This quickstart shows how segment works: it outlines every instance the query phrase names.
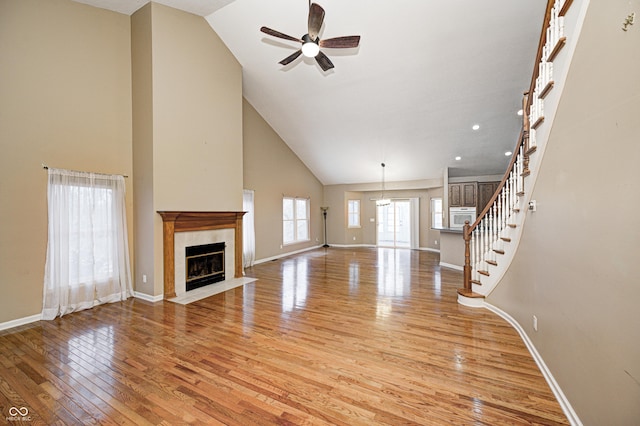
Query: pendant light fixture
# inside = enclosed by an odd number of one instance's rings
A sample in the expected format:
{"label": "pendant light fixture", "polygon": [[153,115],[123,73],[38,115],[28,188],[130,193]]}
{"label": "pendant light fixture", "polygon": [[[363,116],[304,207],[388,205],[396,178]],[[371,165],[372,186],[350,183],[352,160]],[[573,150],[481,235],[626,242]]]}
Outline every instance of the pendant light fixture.
{"label": "pendant light fixture", "polygon": [[380,199],[377,200],[376,203],[377,206],[386,206],[390,204],[391,200],[387,198],[385,198],[385,163],[381,163],[382,171],[382,190]]}

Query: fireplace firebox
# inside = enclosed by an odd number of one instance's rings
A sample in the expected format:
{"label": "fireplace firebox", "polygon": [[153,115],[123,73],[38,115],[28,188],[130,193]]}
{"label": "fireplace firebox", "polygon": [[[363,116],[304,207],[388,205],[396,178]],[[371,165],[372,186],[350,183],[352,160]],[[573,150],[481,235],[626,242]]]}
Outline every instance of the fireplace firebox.
{"label": "fireplace firebox", "polygon": [[225,242],[186,247],[185,249],[186,259],[186,291],[188,291],[211,284],[225,280]]}

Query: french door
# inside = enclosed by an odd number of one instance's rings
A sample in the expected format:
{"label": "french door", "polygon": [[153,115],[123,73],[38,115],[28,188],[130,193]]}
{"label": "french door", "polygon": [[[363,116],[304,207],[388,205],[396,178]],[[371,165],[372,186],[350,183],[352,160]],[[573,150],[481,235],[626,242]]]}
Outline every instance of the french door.
{"label": "french door", "polygon": [[412,248],[412,204],[410,200],[393,200],[390,204],[383,206],[377,206],[377,245],[387,247]]}

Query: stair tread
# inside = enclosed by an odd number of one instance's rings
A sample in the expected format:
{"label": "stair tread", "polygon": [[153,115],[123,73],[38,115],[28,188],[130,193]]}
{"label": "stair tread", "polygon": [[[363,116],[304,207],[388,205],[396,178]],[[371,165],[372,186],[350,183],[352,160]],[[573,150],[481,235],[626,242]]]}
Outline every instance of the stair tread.
{"label": "stair tread", "polygon": [[503,250],[497,249],[493,249],[494,252],[498,254],[503,254],[506,252]]}
{"label": "stair tread", "polygon": [[507,237],[501,237],[501,241],[502,240],[506,242],[511,242],[511,238]]}
{"label": "stair tread", "polygon": [[471,280],[469,281],[473,284],[479,285],[482,285],[482,282],[478,280]]}
{"label": "stair tread", "polygon": [[515,224],[508,224],[508,226],[512,228],[516,228],[518,226]]}
{"label": "stair tread", "polygon": [[484,298],[485,296],[481,294],[473,292],[473,291],[462,288],[457,290],[458,294],[459,294],[466,297],[473,298]]}
{"label": "stair tread", "polygon": [[483,270],[479,270],[478,273],[482,275],[489,276],[490,276],[490,273],[487,271]]}
{"label": "stair tread", "polygon": [[497,266],[499,264],[495,261],[491,260],[486,260],[486,264],[487,263],[493,266]]}

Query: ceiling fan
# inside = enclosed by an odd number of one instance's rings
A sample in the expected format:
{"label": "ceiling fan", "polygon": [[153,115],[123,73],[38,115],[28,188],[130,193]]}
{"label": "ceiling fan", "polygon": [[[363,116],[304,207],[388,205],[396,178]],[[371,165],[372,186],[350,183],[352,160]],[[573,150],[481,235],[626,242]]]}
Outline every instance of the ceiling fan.
{"label": "ceiling fan", "polygon": [[301,48],[278,63],[282,65],[287,65],[296,59],[302,54],[307,57],[313,57],[324,72],[335,67],[330,60],[324,53],[320,51],[320,47],[327,48],[353,48],[359,45],[360,36],[346,36],[320,40],[318,36],[323,23],[325,12],[323,8],[316,3],[312,3],[309,8],[308,25],[308,33],[299,38],[293,37],[288,35],[264,26],[259,30],[264,33],[279,38],[302,43]]}

